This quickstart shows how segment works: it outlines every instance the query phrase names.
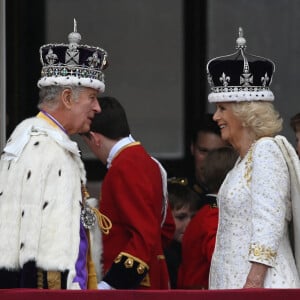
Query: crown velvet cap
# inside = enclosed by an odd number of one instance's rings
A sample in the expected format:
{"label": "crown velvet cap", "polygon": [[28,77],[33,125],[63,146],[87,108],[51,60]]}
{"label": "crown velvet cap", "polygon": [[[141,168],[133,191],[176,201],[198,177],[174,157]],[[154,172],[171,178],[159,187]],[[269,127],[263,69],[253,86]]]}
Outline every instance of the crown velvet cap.
{"label": "crown velvet cap", "polygon": [[270,60],[266,58],[249,54],[245,52],[246,46],[246,41],[244,37],[242,28],[239,28],[239,36],[236,41],[237,45],[236,44],[237,51],[232,54],[215,58],[210,60],[207,65],[208,80],[211,90],[211,92],[208,97],[208,102],[229,102],[252,101],[274,101],[274,96],[270,88],[273,74],[275,71],[275,64]]}
{"label": "crown velvet cap", "polygon": [[42,64],[41,77],[37,84],[39,88],[53,85],[80,86],[93,88],[103,93],[105,89],[103,70],[108,66],[107,59],[107,52],[102,48],[86,45],[80,45],[81,36],[77,31],[77,24],[74,18],[74,32],[71,32],[68,36],[69,44],[48,44],[40,47],[40,59]]}

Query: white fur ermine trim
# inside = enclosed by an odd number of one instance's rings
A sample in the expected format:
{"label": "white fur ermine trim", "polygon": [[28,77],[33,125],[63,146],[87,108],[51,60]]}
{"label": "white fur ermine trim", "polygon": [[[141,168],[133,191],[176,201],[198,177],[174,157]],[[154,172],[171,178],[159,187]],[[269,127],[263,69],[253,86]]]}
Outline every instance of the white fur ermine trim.
{"label": "white fur ermine trim", "polygon": [[67,85],[87,87],[95,89],[102,93],[105,91],[105,84],[101,81],[97,79],[85,78],[80,78],[73,76],[69,76],[65,77],[63,76],[59,76],[57,77],[43,77],[38,81],[37,85],[39,88],[44,87],[55,85]]}
{"label": "white fur ermine trim", "polygon": [[274,94],[269,90],[267,91],[249,91],[227,92],[223,92],[217,93],[213,92],[208,95],[208,100],[210,103],[223,102],[233,102],[254,101],[274,101]]}
{"label": "white fur ermine trim", "polygon": [[[97,276],[97,282],[99,282],[102,280],[103,274],[102,256],[103,252],[102,233],[97,221],[94,227],[93,227],[89,230],[90,236],[90,244],[92,261],[93,261]],[[94,208],[99,208],[99,201],[95,198],[88,198],[86,201],[88,205]]]}

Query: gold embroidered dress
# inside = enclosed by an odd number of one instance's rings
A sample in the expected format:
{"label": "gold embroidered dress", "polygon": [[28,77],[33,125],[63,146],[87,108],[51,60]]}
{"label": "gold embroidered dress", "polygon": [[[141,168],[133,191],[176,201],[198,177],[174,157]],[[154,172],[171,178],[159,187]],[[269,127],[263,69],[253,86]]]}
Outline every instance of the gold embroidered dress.
{"label": "gold embroidered dress", "polygon": [[228,174],[218,194],[219,216],[219,222],[215,247],[210,270],[209,289],[229,289],[242,288],[245,283],[252,262],[258,262],[269,266],[264,283],[265,288],[295,288],[300,286],[299,276],[295,264],[288,233],[288,225],[292,217],[290,179],[288,168],[281,150],[272,138],[263,138],[257,141],[242,160],[238,160],[234,167]]}

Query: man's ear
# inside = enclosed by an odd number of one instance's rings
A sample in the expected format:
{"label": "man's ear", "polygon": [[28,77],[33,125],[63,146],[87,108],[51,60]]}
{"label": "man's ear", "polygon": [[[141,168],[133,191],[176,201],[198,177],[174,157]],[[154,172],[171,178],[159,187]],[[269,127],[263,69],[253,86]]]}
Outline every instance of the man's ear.
{"label": "man's ear", "polygon": [[101,142],[101,135],[92,131],[88,132],[90,133],[90,137],[89,137],[90,139],[95,145],[100,146]]}
{"label": "man's ear", "polygon": [[68,89],[64,89],[61,94],[62,102],[65,107],[69,110],[71,109],[72,103],[72,93],[71,89],[67,88]]}

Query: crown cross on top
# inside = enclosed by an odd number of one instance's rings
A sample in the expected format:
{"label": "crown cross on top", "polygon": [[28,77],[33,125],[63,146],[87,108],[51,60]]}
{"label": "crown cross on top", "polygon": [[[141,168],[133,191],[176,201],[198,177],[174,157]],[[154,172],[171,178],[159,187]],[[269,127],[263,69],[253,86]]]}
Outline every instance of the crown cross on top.
{"label": "crown cross on top", "polygon": [[240,84],[243,86],[248,86],[252,84],[253,82],[253,75],[250,73],[245,73],[241,75],[240,78]]}
{"label": "crown cross on top", "polygon": [[68,65],[75,65],[79,64],[79,50],[77,48],[77,44],[75,43],[70,43],[65,55],[65,63]]}
{"label": "crown cross on top", "polygon": [[230,80],[230,77],[225,75],[225,73],[223,72],[221,77],[219,78],[220,82],[223,82],[223,86],[226,87],[227,87]]}

